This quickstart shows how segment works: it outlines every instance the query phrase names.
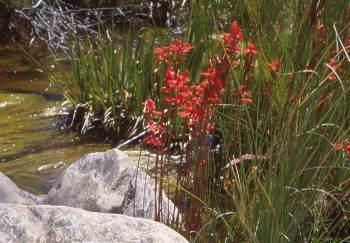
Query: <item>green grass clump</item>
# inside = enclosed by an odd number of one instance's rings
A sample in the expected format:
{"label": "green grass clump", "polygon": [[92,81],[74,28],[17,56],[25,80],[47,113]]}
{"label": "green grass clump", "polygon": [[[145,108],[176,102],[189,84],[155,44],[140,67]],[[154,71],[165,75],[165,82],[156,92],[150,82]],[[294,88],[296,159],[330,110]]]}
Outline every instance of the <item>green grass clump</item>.
{"label": "green grass clump", "polygon": [[[101,136],[112,136],[116,139],[123,139],[129,135],[137,119],[142,113],[142,102],[156,89],[152,83],[153,77],[153,49],[155,40],[152,34],[153,30],[141,32],[139,37],[130,31],[122,34],[122,38],[116,33],[110,33],[100,34],[97,40],[88,39],[84,40],[75,39],[71,44],[69,51],[69,57],[72,69],[72,76],[63,73],[64,80],[58,80],[53,77],[51,79],[55,86],[59,88],[67,101],[73,106],[72,115],[71,126],[84,134],[89,130],[98,130]],[[144,35],[150,36],[146,39]]]}
{"label": "green grass clump", "polygon": [[[238,67],[232,69],[231,84],[226,87],[227,91],[222,98],[224,102],[217,111],[217,117],[222,149],[219,154],[211,154],[212,160],[207,166],[208,187],[202,188],[204,197],[199,198],[205,209],[203,216],[203,226],[192,239],[201,242],[215,241],[228,242],[323,242],[327,241],[346,242],[350,233],[349,224],[350,160],[345,148],[340,151],[335,151],[334,144],[346,144],[349,137],[349,122],[350,116],[348,105],[350,95],[349,70],[349,43],[345,45],[349,31],[349,1],[318,1],[319,5],[303,1],[251,1],[194,1],[193,19],[188,38],[201,46],[207,45],[203,52],[203,57],[208,53],[213,54],[212,39],[206,38],[213,33],[220,34],[221,25],[226,26],[232,19],[237,20],[242,27],[246,39],[253,41],[260,52],[254,65],[256,71],[250,76],[254,105],[238,106],[233,89],[244,78],[242,70]],[[280,60],[281,66],[278,72],[271,72],[269,65],[276,57]],[[246,154],[253,155],[251,159],[241,159],[239,163],[223,168],[231,161],[236,161]],[[198,15],[200,11],[204,20],[212,24],[201,25]],[[336,61],[336,69],[332,71],[330,63],[333,57]]]}
{"label": "green grass clump", "polygon": [[[306,1],[300,0],[282,1],[278,0],[244,1],[191,1],[186,31],[181,39],[195,45],[182,69],[189,69],[190,82],[195,85],[202,79],[200,73],[207,68],[211,57],[222,55],[221,35],[228,29],[232,20],[237,20],[243,31],[245,40],[241,45],[242,55],[249,42],[254,42],[259,53],[255,58],[250,72],[246,73],[243,59],[231,67],[221,102],[215,109],[213,121],[217,125],[213,135],[218,141],[216,150],[197,147],[206,145],[190,144],[194,150],[186,155],[196,159],[196,151],[201,151],[200,158],[206,157],[204,178],[195,181],[197,168],[191,170],[186,167],[186,175],[181,174],[185,169],[178,169],[177,186],[179,198],[175,198],[183,212],[187,212],[185,198],[197,201],[196,220],[200,216],[195,229],[186,228],[184,233],[194,242],[345,242],[349,240],[350,150],[350,114],[348,104],[350,95],[349,52],[349,1]],[[121,41],[101,39],[96,43],[90,40],[72,42],[70,53],[73,71],[71,81],[62,83],[54,80],[75,110],[74,114],[82,113],[81,118],[77,123],[80,130],[84,132],[96,125],[119,137],[126,137],[142,112],[142,102],[151,97],[159,107],[164,106],[160,89],[164,84],[164,67],[156,64],[153,57],[155,38],[137,38],[127,33]],[[170,163],[168,154],[158,151],[156,177],[161,183],[161,189],[166,188],[166,168]],[[242,104],[238,102],[236,90],[243,81],[248,84],[253,104]],[[278,58],[280,63],[279,67],[271,71],[271,63]],[[172,130],[176,132],[178,121],[174,115]],[[160,43],[166,43],[164,35],[156,37]],[[168,147],[175,134],[167,134]],[[174,107],[168,107],[166,115]],[[185,124],[181,129],[186,134]]]}

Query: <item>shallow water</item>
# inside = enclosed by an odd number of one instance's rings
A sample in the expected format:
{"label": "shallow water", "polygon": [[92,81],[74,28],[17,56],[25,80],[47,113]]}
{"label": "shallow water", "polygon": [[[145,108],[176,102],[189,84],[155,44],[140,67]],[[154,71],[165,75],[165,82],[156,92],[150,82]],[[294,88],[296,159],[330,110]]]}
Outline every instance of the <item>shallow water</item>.
{"label": "shallow water", "polygon": [[[77,134],[61,130],[57,123],[56,115],[59,109],[61,103],[60,96],[50,85],[45,75],[39,71],[24,58],[20,52],[0,51],[0,171],[8,176],[20,187],[34,193],[45,193],[55,181],[63,169],[83,155],[90,152],[99,151],[103,151],[111,147],[107,144],[86,142],[77,140]],[[40,171],[38,170],[41,166],[49,164],[54,164],[62,162],[66,165],[56,169],[51,169]],[[46,61],[48,57],[41,57],[49,68],[52,64]]]}

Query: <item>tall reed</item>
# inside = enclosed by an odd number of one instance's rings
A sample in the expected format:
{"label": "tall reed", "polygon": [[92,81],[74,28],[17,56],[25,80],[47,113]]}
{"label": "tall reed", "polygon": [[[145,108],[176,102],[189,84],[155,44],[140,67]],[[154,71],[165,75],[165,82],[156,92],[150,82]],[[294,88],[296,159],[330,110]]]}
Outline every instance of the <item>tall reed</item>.
{"label": "tall reed", "polygon": [[[318,0],[318,4],[301,1],[239,1],[228,3],[221,1],[206,1],[207,6],[202,9],[204,22],[211,16],[218,30],[222,21],[228,22],[230,14],[241,24],[245,36],[256,44],[259,53],[254,64],[255,70],[250,79],[254,103],[248,106],[239,106],[232,88],[243,80],[242,69],[236,68],[232,69],[231,83],[222,97],[224,101],[217,113],[219,121],[218,125],[222,148],[219,155],[213,155],[210,178],[213,183],[207,188],[202,188],[213,195],[206,198],[200,198],[207,208],[206,223],[194,239],[206,242],[213,235],[215,241],[228,239],[233,242],[245,241],[250,242],[300,242],[304,241],[321,242],[332,239],[338,241],[344,240],[348,234],[349,201],[345,200],[349,196],[348,169],[349,161],[345,147],[338,152],[334,150],[334,144],[346,144],[349,137],[349,112],[346,108],[349,101],[349,73],[345,71],[349,68],[349,60],[340,42],[346,43],[349,25],[349,1],[332,2]],[[277,68],[276,58],[280,59],[280,67]],[[193,34],[197,26],[192,26]],[[232,161],[230,165],[225,167],[228,161]],[[197,15],[198,26],[200,21]]]}
{"label": "tall reed", "polygon": [[[189,216],[195,223],[187,234],[193,241],[252,242],[323,242],[329,240],[348,241],[349,193],[349,111],[347,106],[350,89],[348,69],[349,65],[347,34],[349,5],[348,1],[308,3],[298,0],[285,2],[271,1],[234,1],[230,3],[223,1],[194,1],[188,32],[185,38],[195,44],[188,61],[190,82],[197,83],[202,68],[207,66],[211,55],[219,55],[221,42],[216,40],[233,12],[241,25],[246,40],[254,40],[258,54],[250,64],[252,71],[247,74],[246,59],[231,66],[229,80],[221,97],[223,102],[215,109],[216,131],[212,135],[219,140],[217,150],[207,149],[204,170],[200,178],[196,177],[196,170],[201,165],[193,163],[193,171],[177,180],[185,195],[185,207],[189,207],[190,200],[197,201],[197,208],[183,213],[194,214],[200,209],[200,219]],[[237,90],[243,82],[248,83],[249,93],[242,97],[245,91]],[[201,151],[202,143],[190,143],[192,152]],[[160,172],[167,161],[167,156],[161,151]],[[249,46],[248,41],[241,44],[241,56]],[[187,165],[193,161],[187,157]],[[246,97],[246,103],[241,102]]]}
{"label": "tall reed", "polygon": [[[149,132],[146,141],[157,153],[155,176],[159,200],[163,189],[168,188],[169,184],[175,184],[175,199],[186,223],[177,227],[194,242],[320,242],[330,241],[347,242],[349,233],[349,164],[350,144],[348,100],[350,96],[349,79],[349,60],[350,39],[346,37],[349,33],[349,2],[345,0],[334,1],[272,0],[253,1],[193,0],[191,4],[187,28],[181,39],[169,45],[172,36],[158,38],[162,49],[157,49],[158,60],[163,64],[156,64],[154,55],[155,39],[139,38],[135,43],[128,33],[123,40],[121,49],[118,41],[106,41],[104,36],[97,44],[90,41],[72,43],[71,56],[74,77],[68,85],[54,80],[77,111],[83,109],[86,123],[80,123],[80,129],[98,125],[93,117],[99,118],[110,133],[115,131],[119,138],[144,110]],[[231,50],[227,48],[228,38],[224,33],[232,31],[232,20],[236,20],[241,29],[238,33],[239,40]],[[169,181],[168,167],[176,167],[176,182]],[[175,166],[169,157],[174,151],[180,155],[180,160]],[[156,220],[160,220],[162,203],[158,201],[156,208]],[[210,91],[217,91],[216,96],[209,97]],[[179,55],[170,62],[167,57]],[[124,124],[123,116],[129,120]],[[214,71],[221,74],[215,77]],[[231,55],[230,61],[224,59]],[[210,86],[215,79],[215,85]]]}
{"label": "tall reed", "polygon": [[113,136],[115,140],[125,139],[130,133],[137,119],[142,113],[142,101],[153,94],[157,88],[154,85],[153,81],[155,78],[153,71],[153,51],[156,35],[152,34],[157,31],[144,29],[143,32],[121,31],[112,32],[109,30],[104,31],[100,30],[100,34],[97,40],[88,38],[82,40],[79,36],[71,42],[69,53],[69,58],[72,69],[72,75],[68,75],[63,71],[63,80],[58,80],[52,76],[50,78],[54,85],[61,90],[66,99],[73,107],[70,124],[74,128],[78,130],[83,134],[90,130],[97,130],[101,132],[101,136]]}

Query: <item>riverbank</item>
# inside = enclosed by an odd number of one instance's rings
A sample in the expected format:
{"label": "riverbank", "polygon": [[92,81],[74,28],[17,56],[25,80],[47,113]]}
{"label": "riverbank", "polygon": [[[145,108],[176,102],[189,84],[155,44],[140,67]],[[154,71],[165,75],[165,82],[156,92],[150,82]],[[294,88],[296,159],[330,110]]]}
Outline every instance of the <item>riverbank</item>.
{"label": "riverbank", "polygon": [[[82,141],[78,138],[78,134],[73,132],[68,132],[61,129],[64,124],[64,113],[59,117],[61,104],[63,102],[61,94],[51,86],[46,74],[41,72],[36,65],[28,60],[24,53],[12,46],[4,47],[0,53],[0,171],[13,179],[20,187],[33,193],[42,193],[47,192],[64,168],[83,155],[95,151],[103,151],[111,147],[111,145],[99,142],[87,141]],[[53,65],[52,58],[48,55],[47,51],[36,50],[31,54],[40,53],[42,55],[36,57],[49,68]],[[41,172],[37,171],[41,166],[58,163],[60,162],[66,163],[64,167],[49,171]]]}

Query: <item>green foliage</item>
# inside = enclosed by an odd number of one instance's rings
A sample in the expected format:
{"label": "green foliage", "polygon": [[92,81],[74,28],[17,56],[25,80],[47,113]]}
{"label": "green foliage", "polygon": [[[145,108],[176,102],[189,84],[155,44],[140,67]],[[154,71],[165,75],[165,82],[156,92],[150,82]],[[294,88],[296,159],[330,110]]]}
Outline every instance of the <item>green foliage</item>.
{"label": "green foliage", "polygon": [[[222,108],[217,111],[219,128],[222,139],[223,151],[212,159],[212,165],[208,166],[209,187],[202,189],[208,193],[208,198],[200,198],[208,209],[203,219],[206,225],[194,239],[205,243],[213,233],[214,238],[234,242],[322,242],[332,239],[338,242],[344,240],[349,235],[349,204],[347,200],[349,191],[349,160],[344,152],[335,152],[333,145],[349,139],[349,114],[348,103],[350,93],[348,68],[350,60],[342,51],[339,40],[344,41],[347,34],[349,16],[345,9],[349,9],[349,1],[326,1],[324,6],[319,9],[310,1],[248,1],[194,1],[194,6],[203,4],[202,12],[198,11],[194,14],[203,14],[189,21],[203,18],[206,24],[200,28],[190,29],[191,39],[201,46],[210,45],[211,40],[197,39],[201,34],[211,36],[211,30],[220,35],[220,24],[228,25],[232,19],[236,19],[243,28],[246,38],[252,40],[260,51],[255,72],[251,79],[254,96],[254,106],[237,106],[232,88],[242,79],[242,71],[238,68],[233,69],[232,81],[227,90]],[[266,160],[257,159],[245,160],[222,171],[223,167],[234,158],[239,158],[245,154],[264,156]],[[328,78],[332,72],[326,65],[335,56],[339,64],[336,70],[341,78],[331,82]],[[268,65],[275,57],[281,60],[281,71],[274,75],[269,69]],[[318,28],[322,23],[325,27],[325,35],[321,50],[317,48]],[[275,84],[270,97],[265,93],[265,86],[271,81]],[[340,35],[335,38],[334,24]],[[212,54],[213,47],[203,52]]]}
{"label": "green foliage", "polygon": [[[221,147],[216,153],[210,152],[206,163],[205,184],[198,185],[189,174],[184,183],[190,186],[177,189],[202,203],[201,228],[191,239],[198,242],[320,242],[345,242],[349,234],[349,196],[350,190],[349,175],[349,158],[344,149],[335,152],[334,144],[344,144],[350,137],[349,123],[350,115],[348,104],[350,95],[349,70],[350,61],[341,44],[349,32],[349,1],[259,0],[232,1],[218,0],[192,1],[185,34],[182,38],[195,46],[185,66],[189,68],[191,83],[199,80],[200,72],[208,66],[209,57],[221,55],[222,43],[218,37],[227,29],[233,19],[241,25],[246,40],[254,42],[259,52],[250,81],[254,105],[239,105],[234,91],[244,76],[243,62],[231,69],[230,80],[226,85],[226,90],[222,98],[223,102],[216,111],[217,136]],[[60,87],[65,96],[75,107],[84,107],[84,114],[90,114],[102,121],[109,132],[124,133],[142,112],[142,102],[151,96],[162,107],[159,87],[163,86],[163,69],[155,69],[153,58],[155,36],[161,44],[166,43],[164,35],[159,36],[155,32],[150,39],[147,31],[136,38],[128,32],[120,43],[114,36],[110,42],[101,37],[97,44],[89,40],[72,42],[71,53],[73,76],[62,82],[53,79],[54,83]],[[268,66],[276,57],[281,61],[281,68],[275,73]],[[336,77],[329,65],[332,58],[336,59]],[[191,185],[201,191],[195,195],[190,192]],[[129,120],[124,124],[119,118],[123,115]],[[240,158],[237,163],[224,167],[229,163]],[[325,29],[323,37],[320,32],[321,24]],[[193,145],[193,151],[200,150]],[[250,155],[250,159],[246,159],[245,154]]]}
{"label": "green foliage", "polygon": [[[55,86],[59,88],[65,97],[74,107],[74,113],[81,109],[80,115],[72,122],[73,126],[77,126],[79,130],[83,133],[90,129],[99,128],[114,136],[119,139],[125,138],[139,115],[142,114],[142,102],[153,92],[154,88],[152,84],[153,76],[153,49],[155,40],[152,33],[156,30],[146,30],[138,36],[129,31],[121,34],[122,38],[116,33],[112,34],[100,34],[97,41],[89,39],[83,40],[77,39],[71,42],[69,53],[72,69],[72,76],[68,76],[63,72],[64,81],[57,80],[53,77],[50,77]],[[147,33],[150,37],[144,38]]]}

